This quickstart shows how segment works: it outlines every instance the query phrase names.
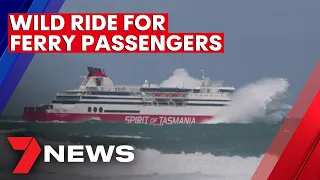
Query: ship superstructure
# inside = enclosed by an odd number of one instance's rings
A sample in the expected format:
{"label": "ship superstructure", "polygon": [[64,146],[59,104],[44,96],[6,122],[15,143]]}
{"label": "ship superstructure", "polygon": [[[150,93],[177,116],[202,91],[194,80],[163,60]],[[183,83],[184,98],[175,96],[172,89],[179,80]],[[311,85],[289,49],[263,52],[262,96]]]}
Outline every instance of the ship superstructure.
{"label": "ship superstructure", "polygon": [[202,123],[213,118],[224,107],[231,103],[231,98],[235,88],[231,86],[223,86],[213,87],[209,78],[204,77],[204,72],[202,69],[202,78],[200,86],[192,89],[181,87],[161,87],[156,84],[151,84],[146,80],[143,85],[137,86],[124,86],[114,85],[112,81],[102,69],[98,68],[88,67],[89,74],[84,79],[82,83],[78,89],[61,92],[57,94],[55,100],[48,104],[37,107],[25,107],[23,116],[25,120],[32,121],[82,121],[92,119],[114,122],[139,123],[152,124],[189,124]]}

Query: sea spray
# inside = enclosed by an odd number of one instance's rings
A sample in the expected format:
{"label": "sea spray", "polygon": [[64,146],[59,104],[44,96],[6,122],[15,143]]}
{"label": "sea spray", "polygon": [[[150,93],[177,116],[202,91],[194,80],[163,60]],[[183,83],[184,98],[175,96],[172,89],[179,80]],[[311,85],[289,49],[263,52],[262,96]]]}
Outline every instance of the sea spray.
{"label": "sea spray", "polygon": [[[265,78],[249,84],[244,86],[237,90],[233,96],[233,100],[231,104],[216,115],[214,119],[206,122],[207,123],[242,123],[261,122],[274,123],[283,120],[286,115],[286,111],[287,111],[292,107],[289,105],[280,103],[281,98],[284,96],[289,86],[288,80],[281,78]],[[162,82],[160,86],[165,87],[176,87],[193,88],[199,87],[201,83],[201,80],[190,76],[186,70],[182,68],[175,70],[172,76]],[[218,83],[212,84],[212,87],[216,87],[222,84],[218,80]]]}
{"label": "sea spray", "polygon": [[[215,118],[208,123],[247,123],[263,121],[266,122],[278,122],[282,120],[284,115],[284,107],[288,108],[288,105],[273,105],[273,102],[275,102],[281,98],[287,90],[289,84],[286,79],[280,78],[267,78],[258,81],[254,83],[249,84],[241,88],[235,92],[232,103],[227,107],[218,113]],[[272,111],[269,114],[268,111]]]}
{"label": "sea spray", "polygon": [[[201,80],[190,76],[186,69],[182,69],[184,68],[179,68],[174,71],[172,76],[171,76],[166,80],[165,80],[159,85],[162,87],[175,87],[194,88],[199,87],[201,84]],[[221,84],[221,82],[216,82],[211,85],[213,87],[215,87]]]}

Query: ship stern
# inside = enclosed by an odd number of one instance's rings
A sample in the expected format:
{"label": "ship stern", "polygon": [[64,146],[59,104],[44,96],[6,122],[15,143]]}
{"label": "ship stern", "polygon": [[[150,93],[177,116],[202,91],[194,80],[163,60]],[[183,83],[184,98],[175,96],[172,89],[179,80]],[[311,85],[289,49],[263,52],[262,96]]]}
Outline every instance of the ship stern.
{"label": "ship stern", "polygon": [[23,118],[23,120],[28,121],[47,121],[47,106],[41,106],[39,107],[24,107]]}

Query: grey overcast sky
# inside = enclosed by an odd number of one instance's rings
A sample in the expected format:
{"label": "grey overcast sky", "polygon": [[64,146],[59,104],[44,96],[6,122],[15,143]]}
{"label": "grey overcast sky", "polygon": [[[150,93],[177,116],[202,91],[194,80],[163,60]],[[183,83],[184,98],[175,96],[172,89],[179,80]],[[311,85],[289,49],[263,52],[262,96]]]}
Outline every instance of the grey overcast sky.
{"label": "grey overcast sky", "polygon": [[36,55],[22,79],[4,112],[9,115],[20,113],[24,104],[35,105],[48,102],[53,99],[56,92],[77,87],[81,81],[79,76],[87,74],[86,66],[95,66],[103,68],[116,84],[141,84],[146,79],[155,83],[160,83],[169,77],[176,68],[185,68],[193,77],[199,77],[201,67],[206,68],[206,75],[215,80],[222,80],[226,83],[240,87],[244,85],[266,77],[280,77],[288,79],[290,85],[287,102],[292,104],[299,93],[314,67],[320,58],[320,25],[319,21],[320,13],[320,0],[269,0],[265,1],[257,0],[196,0],[140,0],[136,1],[128,0],[66,0],[60,12],[169,12],[169,31],[175,32],[180,31],[188,32],[199,31],[221,31],[225,33],[225,53],[221,55],[155,54],[151,55],[141,54],[125,54],[121,55],[111,54],[64,54]]}

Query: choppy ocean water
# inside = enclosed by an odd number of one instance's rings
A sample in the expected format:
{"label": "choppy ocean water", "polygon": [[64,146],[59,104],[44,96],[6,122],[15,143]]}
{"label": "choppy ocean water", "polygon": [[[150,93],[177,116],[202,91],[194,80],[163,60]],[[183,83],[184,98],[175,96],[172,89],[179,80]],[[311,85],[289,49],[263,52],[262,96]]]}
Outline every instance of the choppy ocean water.
{"label": "choppy ocean water", "polygon": [[[93,120],[80,123],[70,123],[54,122],[48,123],[26,122],[19,120],[7,120],[0,120],[1,153],[0,158],[0,177],[7,179],[72,179],[83,180],[92,179],[123,180],[203,180],[211,179],[232,180],[250,179],[258,165],[263,155],[271,143],[281,124],[253,123],[240,124],[234,123],[230,123],[194,125],[167,125],[161,126],[138,124],[111,123]],[[130,144],[136,147],[135,154],[135,161],[129,164],[109,163],[84,163],[80,164],[74,163],[66,163],[62,164],[54,163],[37,163],[28,176],[12,176],[11,173],[16,163],[14,160],[19,156],[10,146],[5,137],[12,135],[34,136],[41,143],[50,144],[55,145],[59,143],[68,144],[89,144],[94,145],[101,144],[105,145],[114,144]]]}

